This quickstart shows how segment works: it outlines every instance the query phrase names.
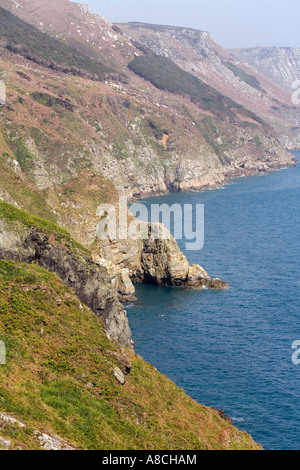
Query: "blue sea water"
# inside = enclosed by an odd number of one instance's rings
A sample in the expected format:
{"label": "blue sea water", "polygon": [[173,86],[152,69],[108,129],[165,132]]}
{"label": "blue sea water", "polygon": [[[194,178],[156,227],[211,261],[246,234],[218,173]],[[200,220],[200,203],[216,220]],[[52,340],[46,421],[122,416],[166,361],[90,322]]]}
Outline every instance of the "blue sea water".
{"label": "blue sea water", "polygon": [[[198,291],[152,286],[137,286],[138,303],[126,306],[136,348],[136,352],[170,378],[196,400],[205,405],[221,408],[234,419],[235,426],[248,432],[266,449],[300,449],[300,367],[292,363],[292,343],[300,338],[300,210],[300,164],[296,167],[264,175],[238,179],[221,189],[201,192],[175,193],[160,197],[144,200],[147,204],[156,203],[205,204],[205,245],[201,251],[185,251],[185,241],[178,242],[190,262],[204,266],[211,276],[219,277],[230,284],[230,289],[218,292],[206,290]],[[300,152],[295,155],[300,159]]]}

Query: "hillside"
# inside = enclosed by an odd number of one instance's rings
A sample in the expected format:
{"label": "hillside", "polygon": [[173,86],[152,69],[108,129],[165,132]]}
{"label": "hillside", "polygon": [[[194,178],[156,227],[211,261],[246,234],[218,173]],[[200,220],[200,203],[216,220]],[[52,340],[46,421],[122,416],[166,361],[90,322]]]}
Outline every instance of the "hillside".
{"label": "hillside", "polygon": [[218,91],[261,117],[273,127],[282,143],[287,147],[297,149],[300,144],[299,140],[300,110],[294,107],[291,98],[291,86],[297,75],[298,54],[297,49],[280,48],[261,48],[245,50],[225,50],[215,43],[208,32],[195,30],[189,28],[155,25],[134,22],[117,25],[124,33],[159,55],[170,59],[185,71],[194,75]]}
{"label": "hillside", "polygon": [[294,47],[256,47],[258,48],[240,49],[232,49],[230,51],[237,59],[249,64],[262,75],[273,81],[290,92],[294,81],[299,80],[300,72],[300,48]]}
{"label": "hillside", "polygon": [[[200,77],[197,81],[190,70],[184,72],[166,59],[162,69],[176,75],[184,74],[185,88],[177,93],[175,88],[162,90],[161,85],[149,77],[145,79],[130,70],[133,64],[143,60],[149,61],[149,54],[142,46],[122,33],[119,29],[80,5],[64,0],[60,2],[56,10],[52,10],[49,0],[36,3],[26,0],[17,3],[10,0],[1,0],[1,5],[53,38],[86,54],[119,71],[121,75],[112,77],[106,83],[92,82],[80,77],[75,79],[62,73],[49,70],[17,55],[11,56],[5,51],[1,65],[15,113],[6,116],[6,121],[22,121],[23,130],[19,125],[19,138],[29,143],[31,158],[27,165],[31,181],[42,190],[64,182],[84,168],[93,168],[115,183],[118,190],[131,198],[165,193],[171,190],[199,189],[222,184],[227,178],[290,165],[294,161],[279,142],[270,124],[233,99],[210,87]],[[16,60],[19,67],[31,80],[6,72]],[[155,73],[155,65],[151,63],[151,74]],[[26,117],[29,112],[32,117],[31,123]],[[153,56],[155,61],[164,59]]]}
{"label": "hillside", "polygon": [[231,111],[231,117],[235,117],[234,112],[239,112],[247,118],[251,118],[261,124],[263,122],[253,113],[248,112],[240,106],[235,103],[231,100],[225,97],[209,86],[204,83],[196,77],[180,68],[170,59],[154,54],[147,53],[143,56],[135,57],[128,65],[129,69],[138,75],[149,81],[157,88],[172,93],[190,97],[192,102],[200,106],[203,110],[210,111],[216,116],[225,118],[229,116]]}
{"label": "hillside", "polygon": [[5,41],[5,47],[10,51],[20,55],[39,64],[45,65],[54,70],[58,70],[75,75],[81,75],[93,79],[104,80],[113,70],[103,64],[92,59],[87,55],[62,43],[46,34],[42,33],[37,29],[17,17],[6,10],[0,7],[0,31],[1,39]]}
{"label": "hillside", "polygon": [[[10,448],[37,449],[41,447],[41,443],[34,431],[58,435],[74,448],[93,449],[166,449],[260,449],[248,436],[224,421],[215,411],[201,406],[189,398],[169,380],[140,358],[129,351],[125,351],[106,337],[101,321],[54,275],[38,267],[0,261],[0,340],[5,341],[7,352],[7,366],[1,366],[0,383],[0,444]],[[4,418],[3,412],[23,423],[25,428]],[[117,367],[120,371],[118,377],[125,377],[126,383],[122,386],[114,376]]]}

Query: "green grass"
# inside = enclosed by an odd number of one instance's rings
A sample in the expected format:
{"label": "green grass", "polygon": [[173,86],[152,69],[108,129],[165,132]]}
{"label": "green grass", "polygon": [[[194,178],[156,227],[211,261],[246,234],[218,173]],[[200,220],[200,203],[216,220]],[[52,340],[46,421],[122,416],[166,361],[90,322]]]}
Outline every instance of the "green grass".
{"label": "green grass", "polygon": [[239,431],[219,417],[217,413],[196,403],[173,383],[131,351],[125,351],[127,358],[132,364],[132,370],[125,385],[121,386],[113,377],[112,370],[124,361],[124,353],[116,344],[110,342],[103,331],[103,323],[86,307],[82,307],[77,297],[56,276],[35,265],[26,265],[0,260],[0,340],[6,343],[7,365],[0,365],[0,410],[9,413],[26,424],[26,430],[16,430],[0,421],[0,435],[11,440],[14,448],[32,449],[38,447],[33,431],[37,429],[55,433],[79,448],[100,450],[126,449],[188,449],[257,448],[249,436]]}
{"label": "green grass", "polygon": [[35,227],[45,233],[54,235],[57,241],[66,243],[70,248],[77,249],[82,253],[80,254],[90,255],[90,252],[71,237],[67,230],[64,229],[55,223],[50,220],[43,219],[35,216],[8,203],[0,200],[0,217],[7,221],[7,222],[15,224],[15,223],[24,225],[27,228],[31,228]]}
{"label": "green grass", "polygon": [[32,215],[27,212],[20,209],[4,201],[0,201],[0,217],[1,217],[10,222],[20,222],[28,228],[35,227],[39,229],[44,230],[48,232],[55,233],[65,237],[70,237],[67,231],[57,225],[53,222],[46,220],[40,218]]}
{"label": "green grass", "polygon": [[0,6],[0,37],[7,42],[6,47],[12,52],[20,54],[28,59],[49,67],[53,69],[57,69],[67,73],[84,76],[88,78],[99,80],[103,80],[107,74],[114,73],[113,69],[98,61],[75,48],[70,47],[42,32],[33,26],[20,19]]}

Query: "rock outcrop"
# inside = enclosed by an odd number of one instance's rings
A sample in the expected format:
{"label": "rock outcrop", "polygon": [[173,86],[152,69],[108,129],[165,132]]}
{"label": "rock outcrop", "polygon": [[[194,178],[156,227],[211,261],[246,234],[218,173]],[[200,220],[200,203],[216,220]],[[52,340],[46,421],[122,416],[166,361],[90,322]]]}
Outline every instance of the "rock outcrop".
{"label": "rock outcrop", "polygon": [[[30,24],[67,45],[86,51],[88,56],[97,58],[122,73],[123,79],[117,77],[101,82],[64,74],[3,48],[1,50],[0,66],[4,71],[2,78],[6,83],[9,108],[4,109],[2,136],[0,144],[5,165],[12,169],[14,160],[18,162],[18,168],[25,181],[30,181],[39,190],[54,188],[76,177],[83,168],[91,168],[112,181],[119,192],[131,199],[166,193],[170,191],[210,188],[224,183],[229,172],[237,175],[241,172],[248,173],[243,167],[237,168],[240,161],[250,163],[253,172],[260,172],[262,163],[266,169],[286,167],[293,164],[293,160],[276,136],[272,123],[276,121],[284,136],[290,123],[279,122],[271,99],[280,97],[274,92],[266,94],[259,88],[266,89],[265,83],[253,87],[235,75],[243,70],[233,72],[227,63],[230,56],[215,45],[208,34],[182,29],[170,28],[166,31],[154,31],[161,48],[154,50],[164,56],[163,61],[174,60],[172,76],[175,80],[170,89],[168,74],[162,77],[165,83],[162,88],[133,72],[129,65],[136,59],[149,58],[144,46],[115,30],[112,25],[73,2],[61,0],[54,10],[51,1],[27,0],[0,0],[0,5],[28,23],[26,31],[30,31]],[[193,98],[192,89],[172,92],[177,79],[183,84],[182,73],[187,74],[192,85],[197,84],[197,102]],[[149,69],[155,74],[156,66],[150,60]],[[187,50],[193,59],[184,61]],[[159,71],[159,75],[164,71],[166,63]],[[28,33],[21,37],[25,43]],[[10,26],[13,35],[14,20]],[[46,53],[51,54],[45,45]],[[199,81],[195,82],[194,73]]]}
{"label": "rock outcrop", "polygon": [[[141,270],[133,277],[136,281],[145,283],[170,286],[175,286],[193,289],[200,289],[204,288],[217,289],[223,289],[229,287],[227,283],[218,279],[212,279],[206,271],[200,265],[190,265],[187,259],[180,250],[176,241],[167,231],[163,226],[156,225],[153,231],[153,225],[149,224],[149,235],[148,239],[143,241],[143,248],[141,258]],[[161,234],[161,238],[154,238],[150,233],[157,233],[159,230]]]}
{"label": "rock outcrop", "polygon": [[135,289],[130,278],[130,272],[127,268],[123,268],[115,265],[111,262],[105,259],[98,256],[92,257],[97,260],[98,264],[105,267],[109,273],[111,278],[112,283],[118,294],[120,302],[130,302],[138,300],[135,296]]}
{"label": "rock outcrop", "polygon": [[[223,289],[229,287],[227,283],[218,279],[212,279],[206,271],[200,265],[190,265],[187,259],[183,254],[174,238],[162,224],[140,223],[145,226],[145,234],[148,230],[148,238],[143,240],[108,240],[99,242],[99,248],[102,255],[107,257],[110,261],[104,260],[101,261],[96,255],[95,259],[107,266],[111,273],[120,296],[121,300],[133,300],[134,290],[130,280],[134,283],[139,283],[181,287],[191,289],[200,289],[204,288],[215,289]],[[131,253],[131,257],[123,257],[126,252]]]}
{"label": "rock outcrop", "polygon": [[126,313],[118,299],[117,292],[106,267],[95,262],[86,254],[66,244],[53,234],[48,234],[35,227],[27,228],[19,222],[11,223],[0,217],[0,258],[10,260],[28,263],[36,263],[52,272],[56,273],[67,286],[71,287],[80,300],[93,310],[93,312],[103,320],[107,334],[114,340],[126,347],[133,348],[131,334]]}

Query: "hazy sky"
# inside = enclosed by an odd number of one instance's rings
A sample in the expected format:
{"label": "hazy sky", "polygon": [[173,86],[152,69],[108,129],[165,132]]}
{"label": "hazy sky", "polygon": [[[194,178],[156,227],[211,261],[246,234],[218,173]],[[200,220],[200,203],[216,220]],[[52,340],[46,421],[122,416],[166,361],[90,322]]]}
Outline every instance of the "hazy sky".
{"label": "hazy sky", "polygon": [[215,41],[224,47],[251,47],[259,45],[274,46],[300,46],[300,0],[294,0],[154,0],[77,0],[77,2],[88,4],[91,11],[99,14],[112,22],[118,22],[137,21],[160,24],[164,24],[190,27],[211,32]]}

